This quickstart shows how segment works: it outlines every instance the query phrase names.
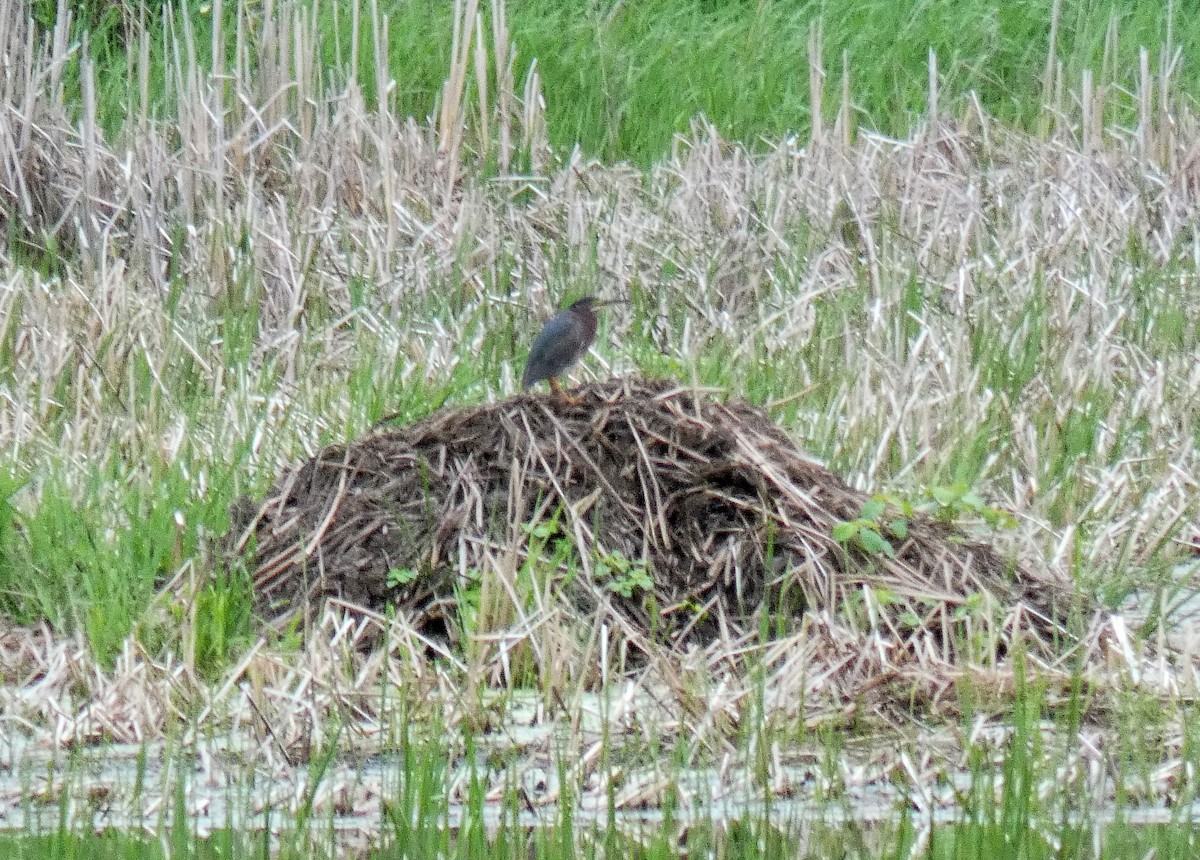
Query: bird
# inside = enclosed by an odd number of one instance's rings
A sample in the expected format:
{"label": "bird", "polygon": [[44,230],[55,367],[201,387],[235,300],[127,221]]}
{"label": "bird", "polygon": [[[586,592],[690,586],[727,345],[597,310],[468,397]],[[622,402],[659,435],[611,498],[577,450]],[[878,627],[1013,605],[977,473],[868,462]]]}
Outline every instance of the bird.
{"label": "bird", "polygon": [[552,391],[559,396],[562,392],[557,377],[565,372],[585,354],[595,338],[598,320],[594,309],[616,303],[615,301],[602,301],[595,296],[589,295],[577,300],[561,311],[544,325],[532,345],[521,383],[522,389],[527,390],[539,381],[548,380]]}

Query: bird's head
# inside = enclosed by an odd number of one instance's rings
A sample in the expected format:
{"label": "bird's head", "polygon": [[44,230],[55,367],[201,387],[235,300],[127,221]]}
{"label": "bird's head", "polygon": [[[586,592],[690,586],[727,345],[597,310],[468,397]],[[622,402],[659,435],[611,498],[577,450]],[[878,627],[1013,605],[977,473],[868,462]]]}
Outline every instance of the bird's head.
{"label": "bird's head", "polygon": [[570,311],[590,311],[594,309],[610,305],[622,303],[623,300],[616,299],[602,300],[594,295],[588,295],[572,303],[568,308]]}

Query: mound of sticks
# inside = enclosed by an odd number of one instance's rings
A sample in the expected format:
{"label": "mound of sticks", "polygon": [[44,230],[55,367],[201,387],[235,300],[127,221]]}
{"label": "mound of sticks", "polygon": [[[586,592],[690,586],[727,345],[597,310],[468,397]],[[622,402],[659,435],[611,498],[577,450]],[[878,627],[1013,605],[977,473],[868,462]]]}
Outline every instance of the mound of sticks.
{"label": "mound of sticks", "polygon": [[253,579],[259,613],[278,627],[331,598],[375,610],[394,608],[425,634],[454,637],[456,602],[474,586],[511,603],[508,614],[478,611],[483,625],[535,630],[553,606],[558,625],[576,623],[583,639],[602,622],[623,642],[626,657],[749,641],[769,629],[773,636],[805,643],[805,672],[857,676],[862,683],[908,669],[938,673],[968,664],[985,667],[1003,659],[1018,635],[1027,653],[1052,658],[1062,639],[1071,583],[1027,568],[939,522],[913,515],[890,539],[891,554],[834,538],[836,525],[859,519],[869,498],[805,455],[761,411],[741,402],[723,403],[672,383],[622,379],[576,388],[571,399],[533,393],[470,409],[446,408],[410,426],[388,427],[347,445],[332,445],[281,478],[241,529],[241,550],[253,539]]}

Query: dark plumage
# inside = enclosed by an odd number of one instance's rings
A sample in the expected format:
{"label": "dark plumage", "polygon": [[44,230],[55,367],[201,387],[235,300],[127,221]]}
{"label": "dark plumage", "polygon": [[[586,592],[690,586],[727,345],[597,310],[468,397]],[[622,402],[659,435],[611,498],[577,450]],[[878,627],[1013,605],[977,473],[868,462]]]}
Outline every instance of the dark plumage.
{"label": "dark plumage", "polygon": [[548,380],[553,391],[560,391],[556,378],[566,371],[584,355],[594,340],[598,323],[594,308],[611,303],[599,301],[595,296],[587,296],[573,303],[545,324],[532,345],[521,383],[523,389],[527,389],[541,380]]}

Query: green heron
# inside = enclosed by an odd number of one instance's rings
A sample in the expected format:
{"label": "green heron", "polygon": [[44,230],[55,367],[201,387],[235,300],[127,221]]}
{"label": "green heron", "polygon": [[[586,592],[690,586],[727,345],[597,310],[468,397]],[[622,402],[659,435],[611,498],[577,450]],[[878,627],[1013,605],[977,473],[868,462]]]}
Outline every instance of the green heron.
{"label": "green heron", "polygon": [[584,355],[595,338],[598,321],[594,309],[615,302],[599,300],[596,296],[586,296],[567,307],[546,323],[532,345],[521,385],[526,390],[539,381],[548,380],[554,394],[561,394],[562,390],[558,383],[557,377],[566,371]]}

